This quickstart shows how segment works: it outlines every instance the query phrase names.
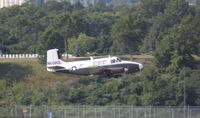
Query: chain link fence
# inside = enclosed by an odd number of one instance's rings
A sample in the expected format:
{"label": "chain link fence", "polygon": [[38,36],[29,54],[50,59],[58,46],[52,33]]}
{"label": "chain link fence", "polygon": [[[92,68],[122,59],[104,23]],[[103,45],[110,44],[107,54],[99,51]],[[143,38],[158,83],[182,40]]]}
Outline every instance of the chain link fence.
{"label": "chain link fence", "polygon": [[145,107],[125,106],[17,106],[13,107],[0,107],[0,118],[200,118],[200,107],[169,107]]}

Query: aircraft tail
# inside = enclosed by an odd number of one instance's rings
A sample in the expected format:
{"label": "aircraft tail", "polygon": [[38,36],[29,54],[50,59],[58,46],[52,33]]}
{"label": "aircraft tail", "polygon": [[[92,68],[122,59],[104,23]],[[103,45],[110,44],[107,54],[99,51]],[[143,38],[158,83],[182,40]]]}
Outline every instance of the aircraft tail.
{"label": "aircraft tail", "polygon": [[58,49],[51,49],[47,51],[47,71],[54,72],[56,72],[57,71],[59,67],[63,67],[60,65],[62,64],[62,60],[60,60],[58,52]]}

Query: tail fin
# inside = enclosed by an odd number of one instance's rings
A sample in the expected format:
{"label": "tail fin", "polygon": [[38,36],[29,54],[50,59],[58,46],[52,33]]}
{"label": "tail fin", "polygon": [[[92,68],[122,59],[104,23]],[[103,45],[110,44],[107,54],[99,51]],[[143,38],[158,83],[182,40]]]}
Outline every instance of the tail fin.
{"label": "tail fin", "polygon": [[56,67],[60,66],[61,62],[62,62],[59,57],[58,53],[58,49],[51,49],[47,51],[47,71],[55,72],[56,70],[53,68]]}

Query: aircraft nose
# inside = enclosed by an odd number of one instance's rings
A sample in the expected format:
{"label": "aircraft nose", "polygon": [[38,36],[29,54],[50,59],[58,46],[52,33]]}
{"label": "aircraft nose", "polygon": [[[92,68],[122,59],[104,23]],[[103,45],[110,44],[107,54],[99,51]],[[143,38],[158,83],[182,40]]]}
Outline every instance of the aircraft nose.
{"label": "aircraft nose", "polygon": [[141,64],[138,65],[140,70],[143,69],[144,66]]}

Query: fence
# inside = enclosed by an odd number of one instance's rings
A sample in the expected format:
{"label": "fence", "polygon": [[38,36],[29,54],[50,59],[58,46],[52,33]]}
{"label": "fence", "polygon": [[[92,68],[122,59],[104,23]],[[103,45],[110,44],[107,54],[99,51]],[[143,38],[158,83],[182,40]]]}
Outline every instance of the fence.
{"label": "fence", "polygon": [[39,55],[37,54],[0,54],[0,58],[38,58]]}
{"label": "fence", "polygon": [[[37,54],[0,54],[0,58],[37,58],[40,56]],[[62,57],[67,57],[67,54],[62,54]],[[73,56],[69,54],[68,53],[68,57],[75,57]]]}
{"label": "fence", "polygon": [[0,118],[200,118],[200,107],[149,107],[145,107],[125,106],[50,106],[30,106],[26,107],[20,106],[14,106],[16,107],[6,108],[0,108]]}

